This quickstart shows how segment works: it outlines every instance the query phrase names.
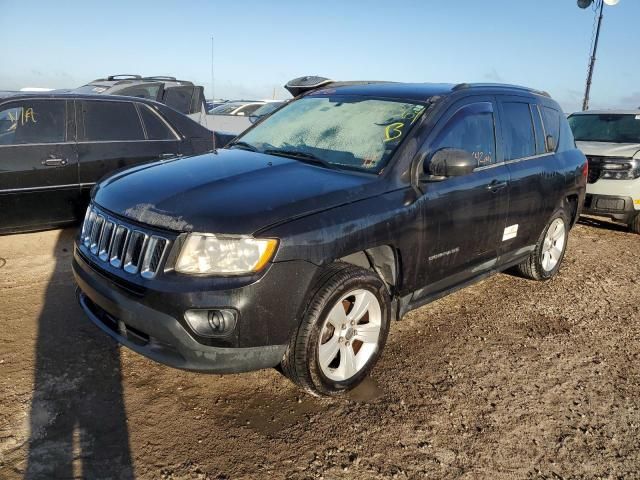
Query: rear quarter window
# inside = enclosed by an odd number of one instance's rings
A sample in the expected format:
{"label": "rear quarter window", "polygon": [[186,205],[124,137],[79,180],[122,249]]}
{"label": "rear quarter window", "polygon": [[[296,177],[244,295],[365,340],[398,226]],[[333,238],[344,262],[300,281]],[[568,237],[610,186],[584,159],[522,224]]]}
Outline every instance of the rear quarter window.
{"label": "rear quarter window", "polygon": [[175,140],[175,137],[167,125],[146,105],[139,105],[139,109],[144,123],[148,139],[153,140]]}
{"label": "rear quarter window", "polygon": [[542,106],[540,109],[545,129],[546,135],[552,135],[558,143],[560,136],[560,112],[556,110],[546,106]]}

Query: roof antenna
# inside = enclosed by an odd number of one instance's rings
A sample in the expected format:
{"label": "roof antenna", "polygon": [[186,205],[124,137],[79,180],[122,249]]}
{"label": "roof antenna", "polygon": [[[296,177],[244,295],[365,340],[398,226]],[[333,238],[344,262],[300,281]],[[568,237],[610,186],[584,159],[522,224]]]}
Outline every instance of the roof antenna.
{"label": "roof antenna", "polygon": [[[211,94],[212,102],[215,102],[214,85],[214,38],[212,34],[211,39]],[[212,141],[213,147],[213,152],[217,154],[217,148],[216,143],[215,132],[213,122],[215,115],[211,115],[211,127],[213,142]],[[208,115],[208,112],[205,111],[205,119]],[[209,127],[209,123],[207,120],[207,127]],[[206,98],[205,100],[205,106],[206,104]]]}

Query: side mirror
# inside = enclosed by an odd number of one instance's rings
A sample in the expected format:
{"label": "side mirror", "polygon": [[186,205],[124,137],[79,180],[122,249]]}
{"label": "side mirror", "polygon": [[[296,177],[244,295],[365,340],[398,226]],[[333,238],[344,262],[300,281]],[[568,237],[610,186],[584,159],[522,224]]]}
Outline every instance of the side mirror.
{"label": "side mirror", "polygon": [[546,142],[546,151],[549,152],[555,152],[557,147],[557,142],[554,136],[552,135],[547,135],[545,140]]}
{"label": "side mirror", "polygon": [[473,172],[478,166],[478,161],[468,152],[464,150],[451,148],[443,148],[434,153],[429,163],[425,163],[425,174],[438,178],[443,178],[467,175]]}

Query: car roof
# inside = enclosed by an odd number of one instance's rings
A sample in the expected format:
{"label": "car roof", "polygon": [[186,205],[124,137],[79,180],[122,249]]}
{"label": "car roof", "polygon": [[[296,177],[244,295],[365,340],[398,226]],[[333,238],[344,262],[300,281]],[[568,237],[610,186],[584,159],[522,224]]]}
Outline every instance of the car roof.
{"label": "car roof", "polygon": [[338,94],[360,96],[369,96],[381,98],[407,99],[417,101],[427,101],[433,97],[450,95],[456,92],[469,90],[475,93],[503,93],[507,94],[524,93],[532,95],[550,96],[547,93],[529,88],[515,85],[504,84],[470,83],[455,84],[451,83],[407,83],[376,81],[365,81],[361,82],[333,82],[304,93],[308,95],[314,95],[334,93]]}
{"label": "car roof", "polygon": [[612,109],[608,110],[592,110],[575,112],[570,115],[609,115],[635,115],[640,116],[640,109],[633,110],[617,109]]}
{"label": "car roof", "polygon": [[0,100],[4,100],[9,99],[13,100],[30,99],[61,99],[65,100],[80,99],[103,101],[129,101],[166,106],[159,102],[153,100],[137,97],[114,95],[109,95],[77,93],[65,90],[66,91],[32,92],[10,92],[4,97],[0,91]]}

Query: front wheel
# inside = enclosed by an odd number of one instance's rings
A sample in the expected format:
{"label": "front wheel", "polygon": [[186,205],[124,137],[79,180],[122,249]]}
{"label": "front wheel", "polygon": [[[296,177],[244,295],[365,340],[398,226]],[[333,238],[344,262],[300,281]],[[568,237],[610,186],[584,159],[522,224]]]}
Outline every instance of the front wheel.
{"label": "front wheel", "polygon": [[548,280],[555,276],[559,270],[566,251],[570,223],[567,215],[564,210],[557,210],[546,225],[537,242],[534,250],[531,254],[529,258],[517,266],[517,269],[521,275],[527,278],[540,281]]}
{"label": "front wheel", "polygon": [[390,321],[390,298],[385,284],[379,277],[369,270],[342,263],[337,263],[328,267],[319,278],[316,289],[297,330],[294,334],[281,365],[283,373],[308,392],[314,395],[335,396],[350,390],[363,380],[376,363],[386,342]]}
{"label": "front wheel", "polygon": [[630,226],[631,231],[635,233],[640,234],[640,212],[639,214],[638,212],[632,220],[629,226]]}

